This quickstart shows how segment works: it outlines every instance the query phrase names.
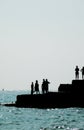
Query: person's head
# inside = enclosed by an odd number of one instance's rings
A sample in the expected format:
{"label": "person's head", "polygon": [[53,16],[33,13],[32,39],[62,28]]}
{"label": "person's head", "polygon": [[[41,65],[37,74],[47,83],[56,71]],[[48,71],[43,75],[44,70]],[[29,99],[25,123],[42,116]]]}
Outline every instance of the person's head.
{"label": "person's head", "polygon": [[45,80],[46,79],[43,79],[43,83]]}
{"label": "person's head", "polygon": [[78,68],[78,65],[76,65],[76,68]]}
{"label": "person's head", "polygon": [[36,80],[36,83],[38,83],[38,80]]}

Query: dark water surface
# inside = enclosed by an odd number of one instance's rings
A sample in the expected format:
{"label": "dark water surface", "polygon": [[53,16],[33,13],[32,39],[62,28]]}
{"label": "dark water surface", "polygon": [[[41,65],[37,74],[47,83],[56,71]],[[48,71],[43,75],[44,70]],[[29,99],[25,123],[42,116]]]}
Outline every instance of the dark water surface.
{"label": "dark water surface", "polygon": [[[21,108],[10,107],[0,106],[0,130],[84,130],[84,109],[82,108],[76,108],[58,109],[43,109],[45,110],[39,109]],[[19,94],[24,94],[28,92],[22,91],[0,91],[0,102],[4,103],[11,102],[16,100],[16,95]]]}

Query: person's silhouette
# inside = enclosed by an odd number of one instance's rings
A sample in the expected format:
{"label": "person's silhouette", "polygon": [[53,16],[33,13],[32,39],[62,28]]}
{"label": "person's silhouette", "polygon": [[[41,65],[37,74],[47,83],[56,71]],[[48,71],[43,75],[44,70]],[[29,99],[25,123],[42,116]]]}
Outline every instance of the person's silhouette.
{"label": "person's silhouette", "polygon": [[81,70],[82,74],[82,79],[84,79],[84,68],[83,66]]}
{"label": "person's silhouette", "polygon": [[43,79],[42,86],[42,94],[46,93],[45,92],[45,88],[46,84],[45,79]]}
{"label": "person's silhouette", "polygon": [[32,81],[31,86],[31,93],[33,96],[34,88],[34,83]]}
{"label": "person's silhouette", "polygon": [[39,87],[38,80],[36,80],[35,85],[35,91],[37,95],[39,92]]}
{"label": "person's silhouette", "polygon": [[79,70],[78,66],[76,66],[75,71],[75,78],[78,79],[79,79]]}
{"label": "person's silhouette", "polygon": [[46,79],[45,83],[46,85],[45,84],[46,89],[45,87],[46,90],[46,93],[48,93],[49,87],[50,82]]}

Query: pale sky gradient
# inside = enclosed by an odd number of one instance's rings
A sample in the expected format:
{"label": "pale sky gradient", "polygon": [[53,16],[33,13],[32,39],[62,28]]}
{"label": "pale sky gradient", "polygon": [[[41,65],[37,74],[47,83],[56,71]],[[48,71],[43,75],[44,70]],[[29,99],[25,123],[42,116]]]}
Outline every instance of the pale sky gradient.
{"label": "pale sky gradient", "polygon": [[[71,80],[74,79],[74,70],[76,65],[78,65],[80,69],[84,64],[84,0],[0,0],[0,89],[12,90],[29,89],[32,81],[38,80],[40,85],[41,85],[43,77],[44,78],[48,78],[51,83],[50,85],[50,89],[53,90],[57,90],[58,86],[62,83],[71,83]],[[80,73],[80,77],[81,79],[81,75]]]}

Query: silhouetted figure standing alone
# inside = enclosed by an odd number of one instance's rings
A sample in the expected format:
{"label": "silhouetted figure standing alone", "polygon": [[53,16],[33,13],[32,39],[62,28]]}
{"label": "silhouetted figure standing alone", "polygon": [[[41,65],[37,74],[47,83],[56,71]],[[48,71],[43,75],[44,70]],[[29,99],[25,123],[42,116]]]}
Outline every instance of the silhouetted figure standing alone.
{"label": "silhouetted figure standing alone", "polygon": [[31,93],[33,96],[34,88],[34,83],[32,81],[31,86]]}
{"label": "silhouetted figure standing alone", "polygon": [[79,79],[79,70],[78,66],[76,66],[75,71],[75,78],[78,79]]}
{"label": "silhouetted figure standing alone", "polygon": [[84,68],[83,66],[81,70],[82,74],[82,79],[84,79]]}
{"label": "silhouetted figure standing alone", "polygon": [[45,84],[46,84],[45,87],[46,93],[48,93],[49,87],[50,82],[46,79]]}
{"label": "silhouetted figure standing alone", "polygon": [[36,80],[35,87],[36,94],[40,93],[39,92],[39,87],[38,80]]}
{"label": "silhouetted figure standing alone", "polygon": [[45,92],[45,90],[46,84],[45,79],[43,79],[42,86],[42,94],[46,93]]}

